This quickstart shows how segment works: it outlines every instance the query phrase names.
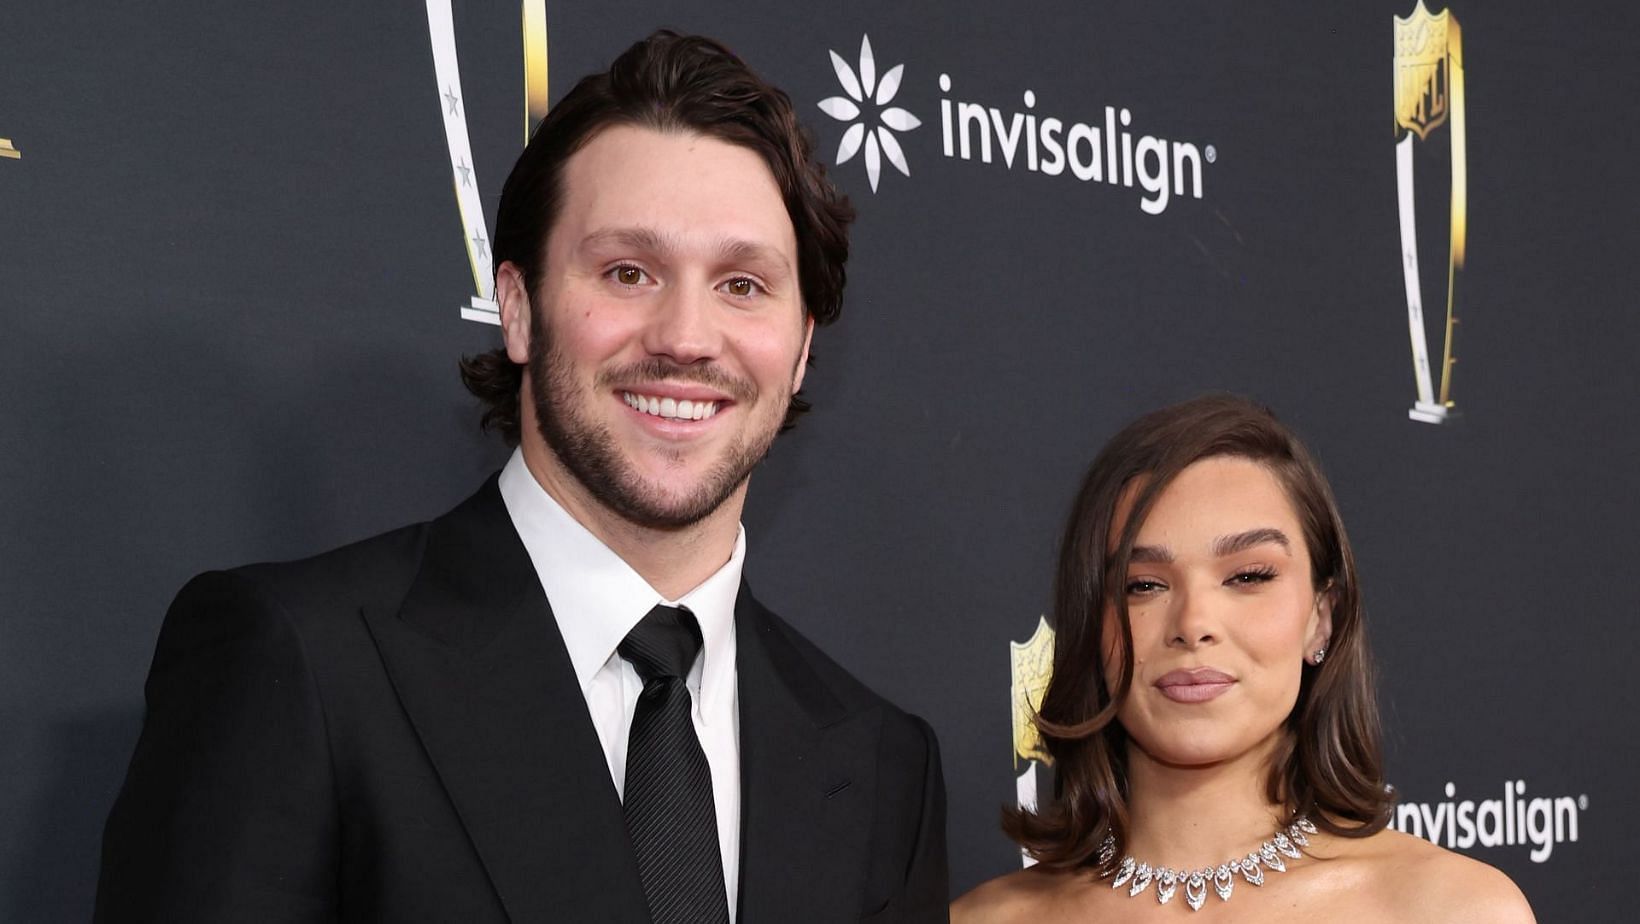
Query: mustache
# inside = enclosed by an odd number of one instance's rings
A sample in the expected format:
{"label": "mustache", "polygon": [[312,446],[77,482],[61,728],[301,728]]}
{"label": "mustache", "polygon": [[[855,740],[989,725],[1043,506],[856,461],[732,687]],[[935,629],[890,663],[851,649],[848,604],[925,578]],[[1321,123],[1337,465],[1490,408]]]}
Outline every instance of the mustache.
{"label": "mustache", "polygon": [[731,375],[712,362],[682,364],[663,357],[652,357],[644,360],[601,372],[596,379],[600,388],[626,386],[643,382],[662,381],[687,382],[706,386],[724,392],[737,402],[748,402],[757,395],[757,388],[750,381]]}

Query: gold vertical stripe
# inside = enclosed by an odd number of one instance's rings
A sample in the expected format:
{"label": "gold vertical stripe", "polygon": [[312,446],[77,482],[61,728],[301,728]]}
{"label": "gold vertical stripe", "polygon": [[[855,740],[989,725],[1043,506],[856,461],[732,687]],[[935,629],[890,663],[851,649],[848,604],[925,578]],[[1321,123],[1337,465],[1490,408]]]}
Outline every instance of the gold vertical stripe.
{"label": "gold vertical stripe", "polygon": [[1464,67],[1460,27],[1457,18],[1448,11],[1447,53],[1446,57],[1449,103],[1449,130],[1451,134],[1451,181],[1448,291],[1444,349],[1439,400],[1442,405],[1451,406],[1452,369],[1455,362],[1453,344],[1457,319],[1455,312],[1455,292],[1457,272],[1464,265],[1466,253],[1467,214],[1466,122],[1465,118]]}
{"label": "gold vertical stripe", "polygon": [[1448,65],[1450,102],[1449,126],[1451,135],[1451,242],[1453,259],[1456,266],[1462,267],[1465,259],[1467,195],[1464,68],[1460,29],[1454,16],[1449,31]]}
{"label": "gold vertical stripe", "polygon": [[549,106],[548,85],[548,60],[546,0],[522,0],[522,24],[525,89],[525,142],[527,143],[535,128],[545,116]]}
{"label": "gold vertical stripe", "polygon": [[452,189],[456,200],[458,211],[462,219],[462,242],[469,259],[469,265],[473,276],[475,296],[482,298],[484,290],[484,274],[488,271],[490,261],[481,259],[474,242],[467,232],[470,222],[460,194],[459,182],[452,176]]}

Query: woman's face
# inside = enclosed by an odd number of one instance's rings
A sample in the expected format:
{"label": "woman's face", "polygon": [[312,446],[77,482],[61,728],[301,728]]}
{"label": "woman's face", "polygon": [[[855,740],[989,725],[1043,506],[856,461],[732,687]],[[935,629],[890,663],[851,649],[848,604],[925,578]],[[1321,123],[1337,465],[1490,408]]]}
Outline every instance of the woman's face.
{"label": "woman's face", "polygon": [[[1311,582],[1311,563],[1298,516],[1280,482],[1264,465],[1241,457],[1207,457],[1187,467],[1163,490],[1138,532],[1125,584],[1133,637],[1134,678],[1118,718],[1134,743],[1154,760],[1174,766],[1204,766],[1268,752],[1296,701],[1305,659],[1324,645],[1331,630],[1329,601]],[[1113,656],[1119,634],[1113,608],[1105,613],[1104,658],[1107,683],[1114,689],[1119,663]],[[1129,485],[1115,511],[1111,535],[1118,536],[1141,485]]]}

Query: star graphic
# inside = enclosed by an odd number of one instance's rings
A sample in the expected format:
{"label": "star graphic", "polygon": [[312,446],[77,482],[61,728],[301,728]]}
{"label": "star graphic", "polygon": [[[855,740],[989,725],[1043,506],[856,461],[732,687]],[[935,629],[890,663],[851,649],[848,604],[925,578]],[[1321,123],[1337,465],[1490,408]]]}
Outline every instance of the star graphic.
{"label": "star graphic", "polygon": [[471,240],[478,257],[488,257],[487,243],[483,236],[476,229]]}
{"label": "star graphic", "polygon": [[472,168],[463,160],[457,164],[455,169],[459,172],[463,186],[472,186]]}
{"label": "star graphic", "polygon": [[[897,64],[878,77],[875,58],[868,36],[862,36],[858,74],[843,57],[833,50],[830,55],[835,73],[846,96],[833,96],[821,101],[818,108],[838,121],[852,123],[844,134],[835,160],[838,165],[848,162],[863,147],[868,179],[873,193],[877,190],[884,156],[903,175],[910,177],[909,167],[901,146],[893,133],[910,131],[922,125],[920,119],[901,107],[890,105],[900,89],[905,65]],[[874,121],[866,113],[866,108],[878,108],[877,117]]]}
{"label": "star graphic", "polygon": [[457,109],[459,98],[453,93],[453,89],[447,86],[446,93],[443,94],[448,103],[449,109],[449,114],[457,114]]}

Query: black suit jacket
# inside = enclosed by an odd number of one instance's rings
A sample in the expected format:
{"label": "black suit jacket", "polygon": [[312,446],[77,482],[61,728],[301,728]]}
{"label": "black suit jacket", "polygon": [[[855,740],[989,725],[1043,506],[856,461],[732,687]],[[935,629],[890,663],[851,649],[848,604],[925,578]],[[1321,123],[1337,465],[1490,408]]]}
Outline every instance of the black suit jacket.
{"label": "black suit jacket", "polygon": [[[146,688],[148,712],[128,775],[106,825],[96,915],[98,921],[646,921],[648,917],[619,802],[555,620],[492,478],[477,494],[447,515],[300,562],[252,566],[198,576],[183,589],[166,617]],[[742,787],[740,921],[749,924],[862,920],[944,920],[947,895],[943,784],[935,739],[927,725],[877,697],[741,589],[736,610]]]}

